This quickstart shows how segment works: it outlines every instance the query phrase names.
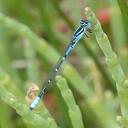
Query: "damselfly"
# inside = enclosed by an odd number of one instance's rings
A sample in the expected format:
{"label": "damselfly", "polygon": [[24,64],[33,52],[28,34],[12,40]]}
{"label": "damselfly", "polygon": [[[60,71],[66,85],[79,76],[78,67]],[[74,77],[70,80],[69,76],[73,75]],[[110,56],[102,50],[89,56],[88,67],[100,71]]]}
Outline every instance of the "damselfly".
{"label": "damselfly", "polygon": [[91,23],[87,20],[80,20],[80,25],[74,33],[70,43],[66,49],[64,53],[60,58],[58,62],[53,69],[49,76],[45,81],[43,85],[44,85],[38,96],[37,96],[31,104],[30,106],[30,110],[32,110],[36,107],[40,100],[41,100],[48,89],[50,85],[54,80],[54,79],[56,76],[61,66],[65,60],[70,54],[71,52],[78,42],[82,37],[85,34],[88,38],[88,32],[91,32],[92,27]]}

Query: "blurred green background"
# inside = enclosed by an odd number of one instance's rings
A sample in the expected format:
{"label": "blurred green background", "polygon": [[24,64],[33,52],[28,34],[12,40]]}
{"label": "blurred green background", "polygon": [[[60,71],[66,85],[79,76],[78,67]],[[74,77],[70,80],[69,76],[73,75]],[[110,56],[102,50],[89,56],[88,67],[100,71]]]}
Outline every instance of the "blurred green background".
{"label": "blurred green background", "polygon": [[[84,9],[87,5],[94,11],[110,41],[113,49],[117,54],[126,75],[128,74],[128,43],[126,18],[122,12],[122,7],[117,0],[45,0],[0,0],[0,12],[14,20],[13,24],[11,20],[6,23],[0,19],[0,69],[6,73],[11,80],[12,81],[5,86],[9,91],[16,95],[19,100],[24,101],[27,94],[29,83],[35,83],[41,88],[43,82],[46,78],[69,43],[73,32],[79,25],[80,19],[87,19],[84,13]],[[117,128],[115,124],[118,124],[115,117],[120,114],[120,108],[115,83],[112,77],[109,69],[106,65],[104,56],[96,42],[93,33],[88,38],[84,37],[79,43],[67,61],[70,64],[68,68],[66,63],[63,67],[61,73],[66,79],[69,87],[73,93],[76,103],[80,108],[84,127],[93,128],[112,128]],[[57,86],[53,86],[49,90],[44,99],[44,103],[50,113],[59,127],[64,128],[73,128],[68,112],[68,108]],[[18,115],[14,108],[10,107],[0,99],[0,128],[29,128],[29,125],[23,121],[21,116]],[[90,88],[94,95],[92,98],[82,87]],[[0,73],[1,79],[5,74]],[[31,30],[24,28],[26,26]],[[15,22],[20,23],[18,26]],[[86,94],[84,96],[84,90]]]}

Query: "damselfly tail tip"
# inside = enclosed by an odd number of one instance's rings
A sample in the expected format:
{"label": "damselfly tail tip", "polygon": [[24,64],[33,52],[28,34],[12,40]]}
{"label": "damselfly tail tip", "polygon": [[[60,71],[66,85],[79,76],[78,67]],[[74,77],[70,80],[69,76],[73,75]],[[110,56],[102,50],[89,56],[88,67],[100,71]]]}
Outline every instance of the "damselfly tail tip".
{"label": "damselfly tail tip", "polygon": [[30,107],[29,108],[31,112],[34,108]]}

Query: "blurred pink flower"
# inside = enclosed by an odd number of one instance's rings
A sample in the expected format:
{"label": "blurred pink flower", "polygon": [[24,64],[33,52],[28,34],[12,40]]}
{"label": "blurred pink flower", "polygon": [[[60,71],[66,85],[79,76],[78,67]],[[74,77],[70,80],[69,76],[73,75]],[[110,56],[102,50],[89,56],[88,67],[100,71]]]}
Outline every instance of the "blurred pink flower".
{"label": "blurred pink flower", "polygon": [[107,24],[109,22],[110,16],[109,18],[110,13],[109,15],[109,10],[107,8],[103,8],[101,9],[97,12],[97,16],[101,23],[102,24]]}

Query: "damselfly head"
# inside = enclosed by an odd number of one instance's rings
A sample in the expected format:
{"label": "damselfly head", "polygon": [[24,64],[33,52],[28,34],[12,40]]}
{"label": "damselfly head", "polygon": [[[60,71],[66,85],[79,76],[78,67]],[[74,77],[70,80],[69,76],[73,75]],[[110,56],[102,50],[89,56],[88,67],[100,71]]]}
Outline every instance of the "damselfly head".
{"label": "damselfly head", "polygon": [[87,29],[91,29],[92,25],[91,24],[88,20],[82,20],[84,19],[80,20],[80,25],[87,28]]}
{"label": "damselfly head", "polygon": [[88,20],[82,20],[84,19],[80,20],[80,24],[83,26],[87,26],[88,22]]}

